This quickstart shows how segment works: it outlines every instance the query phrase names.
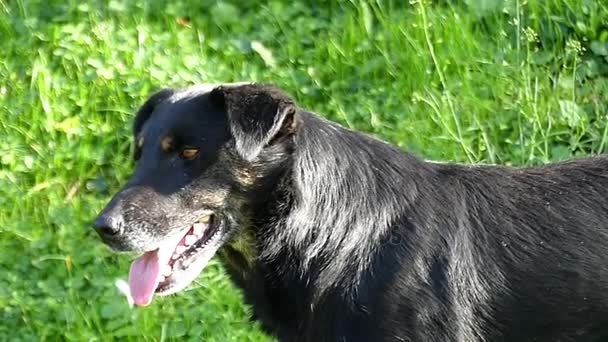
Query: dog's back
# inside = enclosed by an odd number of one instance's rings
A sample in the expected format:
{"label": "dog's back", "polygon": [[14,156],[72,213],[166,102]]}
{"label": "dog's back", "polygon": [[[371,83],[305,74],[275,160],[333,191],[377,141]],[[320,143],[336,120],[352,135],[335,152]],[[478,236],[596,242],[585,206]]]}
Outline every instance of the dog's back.
{"label": "dog's back", "polygon": [[[434,280],[427,289],[436,303],[427,307],[440,307],[440,312],[450,312],[432,331],[443,333],[455,340],[469,341],[474,340],[497,341],[535,340],[544,341],[591,340],[607,335],[608,311],[608,298],[605,294],[608,287],[608,256],[605,252],[608,239],[608,158],[602,155],[533,168],[512,168],[489,166],[468,166],[433,164],[434,170],[430,175],[429,200],[440,208],[431,212],[434,221],[425,225],[437,238],[425,246],[434,251],[421,264],[422,275]],[[406,278],[411,279],[407,265],[401,269]],[[389,295],[388,302],[399,302],[398,295]],[[407,283],[402,277],[395,282],[395,287]],[[407,286],[400,286],[405,294]],[[421,300],[422,313],[425,306]]]}

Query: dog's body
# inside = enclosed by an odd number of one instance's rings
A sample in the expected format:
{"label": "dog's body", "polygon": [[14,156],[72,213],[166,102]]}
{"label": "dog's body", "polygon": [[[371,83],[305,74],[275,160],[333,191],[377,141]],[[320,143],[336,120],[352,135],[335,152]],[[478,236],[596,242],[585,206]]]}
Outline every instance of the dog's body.
{"label": "dog's body", "polygon": [[[282,341],[597,341],[608,335],[608,158],[601,156],[530,168],[455,165],[424,162],[385,143],[327,121],[311,113],[295,108],[291,100],[276,89],[251,85],[183,92],[168,91],[152,98],[137,115],[135,134],[161,143],[168,133],[183,129],[161,129],[187,120],[186,131],[212,146],[208,159],[182,165],[172,157],[162,143],[144,148],[135,175],[98,219],[97,226],[108,243],[118,249],[150,251],[163,239],[195,221],[197,210],[211,210],[218,218],[219,243],[204,258],[216,250],[263,326]],[[172,171],[188,176],[168,186],[157,179],[159,173],[167,180]],[[203,121],[216,132],[197,131],[197,116],[214,116]],[[171,276],[157,284],[161,292],[179,282]],[[146,214],[157,211],[160,216],[142,219],[136,212],[144,206]],[[172,266],[176,273],[188,271]]]}

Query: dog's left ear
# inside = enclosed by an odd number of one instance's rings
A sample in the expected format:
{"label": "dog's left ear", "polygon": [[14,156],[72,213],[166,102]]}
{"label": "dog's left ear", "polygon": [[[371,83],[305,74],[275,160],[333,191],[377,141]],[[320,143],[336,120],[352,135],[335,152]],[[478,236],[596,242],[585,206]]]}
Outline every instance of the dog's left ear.
{"label": "dog's left ear", "polygon": [[264,148],[295,132],[297,124],[297,110],[294,101],[280,90],[275,87],[257,84],[248,84],[236,86],[222,86],[214,89],[210,95],[210,100],[223,104],[229,121],[230,128],[235,140],[237,152],[245,159],[249,161],[255,159]]}

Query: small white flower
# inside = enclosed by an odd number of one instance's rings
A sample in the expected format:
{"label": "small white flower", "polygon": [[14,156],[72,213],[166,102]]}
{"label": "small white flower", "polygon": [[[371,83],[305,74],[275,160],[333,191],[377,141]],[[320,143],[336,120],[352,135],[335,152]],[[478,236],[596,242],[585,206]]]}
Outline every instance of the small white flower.
{"label": "small white flower", "polygon": [[115,284],[115,285],[119,291],[121,293],[127,297],[127,300],[130,308],[132,308],[134,304],[134,302],[130,292],[130,289],[128,283],[123,279],[116,279]]}

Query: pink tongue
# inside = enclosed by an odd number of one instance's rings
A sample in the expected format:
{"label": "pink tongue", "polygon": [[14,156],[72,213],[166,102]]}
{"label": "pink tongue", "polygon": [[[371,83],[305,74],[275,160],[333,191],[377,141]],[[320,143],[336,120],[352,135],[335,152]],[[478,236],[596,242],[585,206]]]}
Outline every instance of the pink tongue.
{"label": "pink tongue", "polygon": [[159,260],[158,251],[151,251],[145,253],[133,262],[130,268],[128,279],[131,295],[133,298],[135,304],[139,306],[147,306],[152,300],[153,295],[158,285],[159,281],[160,264]]}

